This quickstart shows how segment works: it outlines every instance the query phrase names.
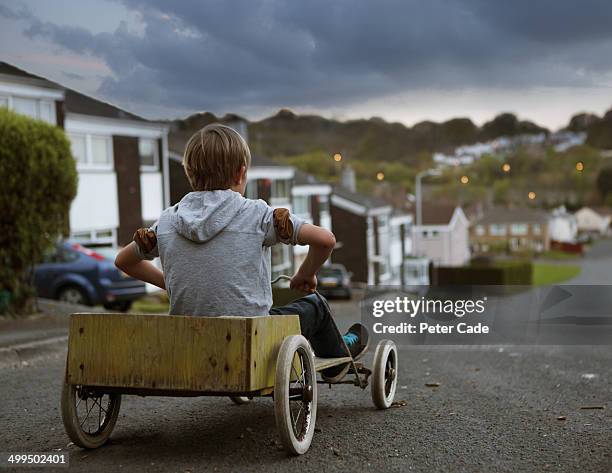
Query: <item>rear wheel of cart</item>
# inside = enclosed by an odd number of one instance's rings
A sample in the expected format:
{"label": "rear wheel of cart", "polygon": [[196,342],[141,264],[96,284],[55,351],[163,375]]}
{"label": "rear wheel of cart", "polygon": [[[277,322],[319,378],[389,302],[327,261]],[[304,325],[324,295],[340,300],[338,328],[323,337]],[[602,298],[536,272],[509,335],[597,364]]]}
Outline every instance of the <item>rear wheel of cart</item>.
{"label": "rear wheel of cart", "polygon": [[249,403],[252,399],[251,397],[241,396],[230,396],[230,399],[237,405],[241,405]]}
{"label": "rear wheel of cart", "polygon": [[282,444],[288,452],[294,455],[300,455],[307,452],[311,444],[315,428],[317,404],[317,393],[316,374],[313,353],[307,340],[302,335],[294,335],[285,338],[282,344],[277,358],[274,397],[276,423],[280,434]]}
{"label": "rear wheel of cart", "polygon": [[376,407],[380,409],[386,409],[390,407],[393,401],[395,394],[397,385],[398,365],[398,355],[397,348],[394,342],[389,340],[381,340],[377,346],[374,357],[372,373],[372,380],[371,389],[372,399]]}
{"label": "rear wheel of cart", "polygon": [[93,449],[102,446],[108,439],[116,423],[120,408],[121,400],[121,394],[106,394],[97,392],[91,388],[83,386],[64,383],[61,398],[61,408],[62,418],[66,432],[74,444],[82,448]]}

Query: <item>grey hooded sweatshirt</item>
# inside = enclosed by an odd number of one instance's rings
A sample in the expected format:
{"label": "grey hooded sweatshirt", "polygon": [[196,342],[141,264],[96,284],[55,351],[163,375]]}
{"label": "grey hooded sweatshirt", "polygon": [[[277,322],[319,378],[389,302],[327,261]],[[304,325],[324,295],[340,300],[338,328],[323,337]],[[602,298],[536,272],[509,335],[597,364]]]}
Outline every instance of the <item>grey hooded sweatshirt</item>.
{"label": "grey hooded sweatshirt", "polygon": [[[139,253],[145,260],[160,256],[170,303],[170,314],[177,315],[212,316],[228,315],[233,316],[254,316],[267,315],[272,304],[271,283],[271,246],[281,242],[274,226],[273,209],[262,200],[250,200],[231,190],[190,192],[177,204],[164,210],[152,229],[157,235],[157,246],[148,254]],[[291,239],[281,243],[295,245],[303,221],[294,215],[289,215],[294,229]]]}

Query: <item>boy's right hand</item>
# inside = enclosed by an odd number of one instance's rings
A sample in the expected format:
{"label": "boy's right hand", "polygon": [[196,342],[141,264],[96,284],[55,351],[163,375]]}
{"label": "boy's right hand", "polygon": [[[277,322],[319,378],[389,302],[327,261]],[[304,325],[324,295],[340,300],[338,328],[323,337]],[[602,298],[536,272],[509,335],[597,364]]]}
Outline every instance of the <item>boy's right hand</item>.
{"label": "boy's right hand", "polygon": [[313,293],[317,286],[317,282],[316,275],[309,276],[301,274],[299,271],[291,278],[290,284],[290,288],[296,290],[308,293]]}

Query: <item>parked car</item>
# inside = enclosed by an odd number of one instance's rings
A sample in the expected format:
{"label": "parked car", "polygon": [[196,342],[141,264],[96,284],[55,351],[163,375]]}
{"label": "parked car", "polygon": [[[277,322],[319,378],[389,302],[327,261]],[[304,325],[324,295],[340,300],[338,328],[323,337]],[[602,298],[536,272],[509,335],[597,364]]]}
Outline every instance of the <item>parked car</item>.
{"label": "parked car", "polygon": [[114,249],[104,255],[102,249],[95,251],[84,247],[77,243],[69,242],[61,242],[48,251],[43,261],[35,267],[34,281],[38,296],[72,303],[92,306],[100,304],[110,310],[128,311],[133,301],[146,295],[145,283],[130,277],[115,267],[114,262]]}
{"label": "parked car", "polygon": [[320,293],[326,297],[340,297],[348,299],[352,298],[351,283],[351,278],[352,274],[346,270],[344,266],[340,264],[331,264],[320,269],[317,275],[317,288]]}

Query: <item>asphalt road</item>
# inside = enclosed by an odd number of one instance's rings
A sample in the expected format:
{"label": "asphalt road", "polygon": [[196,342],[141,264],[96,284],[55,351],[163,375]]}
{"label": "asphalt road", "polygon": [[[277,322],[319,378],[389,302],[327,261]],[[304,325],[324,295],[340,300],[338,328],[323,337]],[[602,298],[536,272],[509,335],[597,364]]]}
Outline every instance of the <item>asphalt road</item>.
{"label": "asphalt road", "polygon": [[[309,453],[299,458],[288,457],[278,444],[271,399],[257,399],[247,406],[236,406],[226,398],[152,398],[124,397],[118,423],[108,445],[96,451],[84,451],[70,444],[61,424],[59,406],[65,351],[17,368],[0,368],[0,452],[70,452],[71,471],[105,472],[110,471],[263,471],[267,472],[336,471],[511,472],[553,471],[558,472],[612,472],[612,345],[605,346],[477,347],[400,347],[400,373],[396,400],[404,400],[406,405],[383,411],[374,409],[369,392],[350,386],[320,387],[317,431]],[[567,284],[612,284],[612,242],[600,242],[581,261],[582,274]],[[356,302],[336,302],[331,305],[343,330],[360,317]],[[35,339],[65,330],[65,324],[45,323],[38,327]],[[10,322],[0,327],[0,343],[6,334],[10,328]],[[28,330],[17,334],[18,341],[28,341]],[[426,387],[426,383],[440,383],[438,388]],[[604,407],[600,409],[585,409],[581,407]]]}
{"label": "asphalt road", "polygon": [[[70,444],[60,420],[59,399],[64,366],[63,353],[17,369],[0,369],[0,451],[19,452],[61,451],[70,453],[70,470],[94,472],[121,471],[263,471],[267,472],[326,471],[421,471],[426,472],[449,471],[511,471],[612,472],[612,346],[575,347],[493,347],[487,348],[415,347],[400,350],[400,373],[397,400],[405,400],[407,405],[380,412],[373,407],[369,392],[350,386],[320,387],[317,431],[309,453],[299,458],[288,457],[278,444],[271,399],[256,399],[249,405],[235,406],[226,398],[150,398],[124,397],[119,420],[108,445],[95,451],[84,451]],[[359,316],[356,303],[334,303],[341,327]],[[436,389],[424,386],[432,382],[441,384]],[[606,408],[583,410],[583,406]]]}

